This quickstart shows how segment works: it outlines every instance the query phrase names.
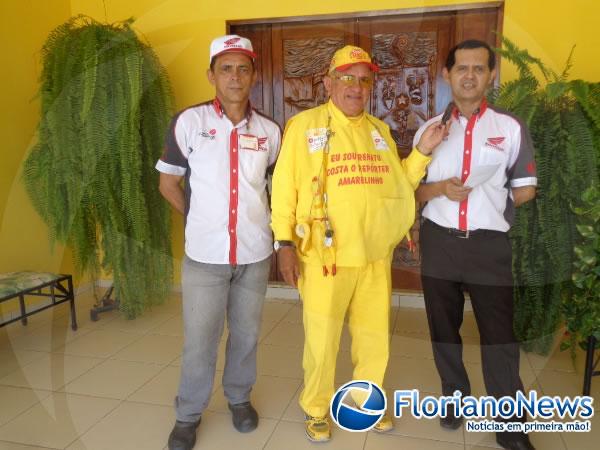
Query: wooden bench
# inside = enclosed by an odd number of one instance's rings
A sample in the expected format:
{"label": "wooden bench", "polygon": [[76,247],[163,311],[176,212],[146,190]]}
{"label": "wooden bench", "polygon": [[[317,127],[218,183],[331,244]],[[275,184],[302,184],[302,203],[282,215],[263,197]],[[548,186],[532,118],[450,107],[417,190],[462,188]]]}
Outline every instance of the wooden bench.
{"label": "wooden bench", "polygon": [[[20,311],[20,315],[0,323],[0,328],[6,325],[20,320],[23,325],[27,325],[27,317],[36,313],[65,302],[70,302],[71,326],[73,330],[77,329],[76,317],[72,276],[68,275],[49,273],[24,271],[22,272],[0,273],[0,303],[18,298]],[[33,309],[28,312],[26,307],[25,300],[26,296],[46,297],[51,299],[51,303],[38,308]]]}

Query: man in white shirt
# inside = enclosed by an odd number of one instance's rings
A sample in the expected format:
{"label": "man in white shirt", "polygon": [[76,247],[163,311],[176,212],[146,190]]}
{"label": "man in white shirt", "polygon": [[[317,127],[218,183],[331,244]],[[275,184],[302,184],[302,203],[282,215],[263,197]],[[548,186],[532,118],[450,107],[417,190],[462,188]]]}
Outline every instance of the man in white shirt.
{"label": "man in white shirt", "polygon": [[160,171],[160,191],[173,207],[185,216],[185,254],[182,270],[184,341],[180,384],[175,403],[177,421],[169,437],[169,450],[188,450],[193,448],[202,412],[207,407],[213,387],[218,345],[223,332],[226,314],[229,333],[222,384],[229,403],[234,427],[241,432],[250,432],[258,426],[258,415],[250,402],[250,392],[256,380],[256,354],[262,308],[266,291],[272,251],[272,235],[269,227],[270,215],[267,194],[267,171],[275,164],[282,135],[277,124],[251,108],[249,101],[250,90],[256,79],[255,62],[256,56],[248,39],[230,34],[213,40],[210,49],[210,67],[206,75],[217,91],[214,100],[185,109],[174,118],[167,138],[165,151],[155,167]]}
{"label": "man in white shirt", "polygon": [[[488,45],[481,41],[469,40],[459,44],[450,51],[442,74],[451,87],[453,103],[449,124],[442,125],[438,116],[425,123],[415,136],[415,144],[428,126],[436,122],[449,129],[443,139],[425,141],[427,151],[435,149],[425,182],[417,190],[416,199],[426,204],[422,214],[424,218],[420,233],[423,289],[436,366],[441,377],[443,394],[451,395],[458,390],[465,396],[471,394],[470,384],[462,359],[462,343],[459,331],[463,318],[464,297],[463,288],[469,292],[481,339],[483,375],[488,394],[498,398],[505,396],[513,397],[523,386],[519,374],[519,345],[513,333],[513,291],[511,246],[507,234],[514,216],[514,207],[534,198],[537,181],[531,140],[527,128],[516,118],[487,104],[484,94],[495,78],[495,55]],[[496,435],[498,445],[513,450],[532,450],[532,446],[526,434],[503,432]],[[462,421],[450,407],[448,415],[441,419],[441,426],[451,429],[460,428]],[[519,416],[510,420],[526,420]]]}

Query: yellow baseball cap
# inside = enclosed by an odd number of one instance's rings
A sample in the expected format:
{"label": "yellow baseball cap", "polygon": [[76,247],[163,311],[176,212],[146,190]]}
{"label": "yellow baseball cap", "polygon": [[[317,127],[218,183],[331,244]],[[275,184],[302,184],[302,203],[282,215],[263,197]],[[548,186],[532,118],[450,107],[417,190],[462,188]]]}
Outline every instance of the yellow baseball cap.
{"label": "yellow baseball cap", "polygon": [[345,71],[355,64],[367,64],[373,72],[379,72],[379,67],[371,61],[369,54],[361,48],[356,46],[348,45],[336,51],[330,63],[329,73],[333,72],[334,70]]}

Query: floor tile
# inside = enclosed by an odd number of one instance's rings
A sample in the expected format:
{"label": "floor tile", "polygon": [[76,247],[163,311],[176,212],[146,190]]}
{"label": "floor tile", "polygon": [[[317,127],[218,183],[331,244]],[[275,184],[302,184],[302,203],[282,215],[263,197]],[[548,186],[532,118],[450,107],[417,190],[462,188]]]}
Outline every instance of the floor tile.
{"label": "floor tile", "polygon": [[0,428],[0,440],[9,441],[32,445],[45,446],[56,448],[64,448],[87,430],[118,405],[118,401],[109,399],[88,397],[61,393],[54,393],[49,396],[10,422]]}
{"label": "floor tile", "polygon": [[168,436],[175,420],[173,408],[163,406],[124,402],[115,409],[76,441],[69,446],[67,450],[105,450],[109,449],[120,450],[159,450],[164,448],[167,442]]}
{"label": "floor tile", "polygon": [[230,450],[234,449],[247,450],[262,450],[270,437],[277,423],[276,420],[261,418],[257,429],[250,433],[239,433],[233,427],[230,414],[206,412],[203,416],[202,422],[199,428],[197,443],[193,450]]}
{"label": "floor tile", "polygon": [[[179,383],[183,329],[180,294],[173,295],[165,305],[153,308],[134,321],[125,320],[117,310],[101,315],[98,323],[90,320],[89,309],[94,302],[90,292],[79,298],[77,309],[80,329],[73,333],[69,327],[69,311],[66,305],[44,311],[26,327],[16,324],[0,329],[0,450],[32,450],[51,447],[74,450],[103,449],[163,449],[174,420],[173,400]],[[252,393],[252,400],[262,420],[258,431],[242,436],[234,430],[221,385],[227,335],[226,329],[219,344],[217,368],[212,399],[201,425],[196,449],[251,449],[287,450],[316,448],[305,438],[302,411],[297,402],[302,388],[302,351],[304,340],[301,302],[266,300],[263,311],[258,359],[258,379]],[[439,395],[440,381],[433,363],[425,310],[411,308],[392,308],[390,358],[384,387],[393,400],[393,390],[419,388],[422,395]],[[332,441],[322,448],[385,450],[389,448],[440,450],[482,450],[496,447],[494,434],[449,432],[439,427],[438,419],[418,419],[406,416],[395,420],[396,428],[386,435],[345,432],[334,426]],[[574,395],[580,393],[582,381],[582,353],[574,370],[568,353],[558,351],[559,334],[549,357],[521,353],[521,374],[525,387],[549,395]],[[483,395],[485,391],[481,369],[479,338],[473,313],[466,310],[461,331],[464,343],[464,359],[472,384],[473,395]],[[538,450],[590,450],[596,447],[598,422],[593,424],[591,433],[531,433],[531,439]],[[337,360],[336,385],[352,380],[351,339],[346,325],[342,334]],[[600,394],[600,383],[592,383],[594,395]]]}
{"label": "floor tile", "polygon": [[47,355],[47,352],[41,352],[13,349],[9,347],[0,348],[0,378],[1,378],[30,363]]}
{"label": "floor tile", "polygon": [[79,394],[118,399],[124,399],[140,388],[156,375],[164,366],[154,364],[114,360],[107,360],[92,369],[80,377],[69,383],[63,388],[65,392]]}
{"label": "floor tile", "polygon": [[49,321],[26,334],[22,334],[11,339],[11,343],[12,347],[17,349],[49,352],[57,349],[72,341],[85,335],[92,330],[80,328],[74,331],[70,326],[58,325],[51,321]]}
{"label": "floor tile", "polygon": [[63,347],[55,351],[61,352],[66,354],[104,358],[110,357],[134,341],[140,338],[137,334],[115,331],[110,331],[94,330],[80,338],[68,343]]}
{"label": "floor tile", "polygon": [[332,440],[323,444],[316,444],[309,441],[306,437],[305,431],[303,423],[282,421],[277,424],[276,429],[265,447],[265,450],[313,450],[317,448],[321,448],[329,450],[362,450],[366,437],[366,433],[353,433],[342,430],[332,424]]}
{"label": "floor tile", "polygon": [[428,328],[427,317],[424,309],[412,308],[399,308],[394,329],[394,334],[402,334],[399,332],[428,333]]}
{"label": "floor tile", "polygon": [[293,305],[282,319],[284,322],[295,323],[302,323],[303,319],[303,313],[302,302],[298,302],[293,304]]}
{"label": "floor tile", "polygon": [[163,323],[156,327],[151,330],[151,334],[165,335],[170,336],[183,336],[183,320],[181,314],[177,314],[172,317]]}
{"label": "floor tile", "polygon": [[112,356],[112,358],[121,360],[143,362],[150,362],[160,364],[168,364],[181,355],[183,344],[183,338],[176,336],[145,335],[140,338]]}
{"label": "floor tile", "polygon": [[182,308],[181,299],[181,292],[175,292],[167,298],[163,304],[159,305],[154,305],[149,308],[148,312],[165,313],[169,313],[173,312],[181,315]]}
{"label": "floor tile", "polygon": [[66,384],[80,376],[99,364],[103,361],[102,359],[61,354],[47,354],[41,358],[21,367],[20,369],[0,379],[0,384],[14,386],[29,387],[37,389],[54,390],[58,390]]}
{"label": "floor tile", "polygon": [[20,444],[12,442],[0,441],[0,450],[46,450],[49,448],[47,447],[30,446],[28,445]]}
{"label": "floor tile", "polygon": [[263,324],[270,323],[277,323],[281,321],[289,312],[294,306],[294,302],[288,301],[268,301],[268,300],[264,303],[261,321]]}
{"label": "floor tile", "polygon": [[405,450],[464,450],[463,444],[452,443],[443,441],[439,441],[427,439],[421,439],[410,437],[391,434],[380,434],[373,432],[369,432],[365,443],[364,450],[396,450],[400,449]]}
{"label": "floor tile", "polygon": [[[537,373],[537,379],[545,395],[553,396],[557,395],[562,396],[576,396],[582,394],[583,384],[583,373],[573,373],[550,370],[543,370]],[[592,379],[591,395],[596,399],[600,398],[600,380],[596,377]]]}
{"label": "floor tile", "polygon": [[534,353],[527,353],[527,357],[535,370],[554,370],[570,372],[576,372],[583,373],[585,365],[585,351],[579,348],[575,351],[576,356],[575,361],[572,360],[571,351],[569,350],[561,351],[558,345],[550,352],[550,354],[545,356]]}
{"label": "floor tile", "polygon": [[353,380],[354,366],[351,357],[351,353],[348,351],[339,350],[338,353],[336,363],[335,382],[339,384],[343,384],[352,380]]}
{"label": "floor tile", "polygon": [[[167,366],[153,378],[128,397],[126,400],[141,403],[148,403],[172,407],[174,403],[174,399],[177,394],[180,378],[181,367]],[[221,385],[222,371],[216,371],[213,387],[213,392],[217,391]]]}
{"label": "floor tile", "polygon": [[[568,450],[590,450],[597,449],[600,441],[600,416],[596,414],[593,418],[590,419],[591,423],[591,432],[581,432],[579,433],[575,432],[563,433],[562,436]],[[596,396],[595,401],[599,398]]]}
{"label": "floor tile", "polygon": [[304,345],[304,326],[300,323],[281,322],[274,327],[266,336],[262,341],[263,344],[276,345],[280,345],[302,349]]}
{"label": "floor tile", "polygon": [[303,384],[301,383],[285,410],[282,416],[282,420],[290,422],[304,422],[304,413],[301,408],[299,404],[299,397],[301,393],[303,388]]}
{"label": "floor tile", "polygon": [[424,359],[408,358],[400,356],[390,356],[385,380],[385,384],[395,389],[417,389],[429,392],[441,393],[441,383],[433,360]]}
{"label": "floor tile", "polygon": [[428,334],[422,333],[407,333],[403,335],[392,334],[391,338],[390,347],[390,355],[397,356],[405,356],[415,358],[433,359],[433,355],[431,343]]}
{"label": "floor tile", "polygon": [[35,390],[23,388],[7,386],[0,386],[0,426],[3,425],[16,417],[21,413],[25,411],[38,402],[52,394],[49,391]]}
{"label": "floor tile", "polygon": [[[280,419],[286,409],[293,398],[302,381],[295,379],[275,377],[264,375],[258,377],[251,395],[252,402],[261,417],[273,419]],[[229,414],[227,402],[222,389],[218,389],[214,393],[208,408],[211,411]]]}
{"label": "floor tile", "polygon": [[[415,418],[406,410],[401,418],[393,418],[396,427],[390,433],[404,436],[427,439],[451,442],[461,444],[465,443],[462,429],[449,431],[441,427],[439,423],[439,418],[427,419],[429,418]],[[393,403],[393,395],[389,395],[390,403]],[[393,405],[389,405],[389,409],[393,411]],[[421,393],[423,398],[426,394]]]}
{"label": "floor tile", "polygon": [[283,377],[302,379],[302,350],[298,348],[274,345],[259,344],[257,359],[257,370],[259,374]]}
{"label": "floor tile", "polygon": [[106,331],[119,331],[143,334],[147,333],[163,324],[172,318],[176,316],[176,313],[167,313],[147,312],[141,316],[131,320],[127,319],[122,315],[113,320],[99,326],[99,329]]}

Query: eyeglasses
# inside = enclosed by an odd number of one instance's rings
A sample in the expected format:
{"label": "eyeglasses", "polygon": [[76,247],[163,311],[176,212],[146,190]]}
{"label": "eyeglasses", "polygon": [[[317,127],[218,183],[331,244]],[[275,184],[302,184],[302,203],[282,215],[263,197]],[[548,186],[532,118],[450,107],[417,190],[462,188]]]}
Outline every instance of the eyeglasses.
{"label": "eyeglasses", "polygon": [[373,85],[374,81],[372,77],[365,76],[359,77],[349,74],[342,75],[334,76],[337,80],[341,81],[345,87],[349,87],[359,84],[361,88],[365,88],[370,89]]}

